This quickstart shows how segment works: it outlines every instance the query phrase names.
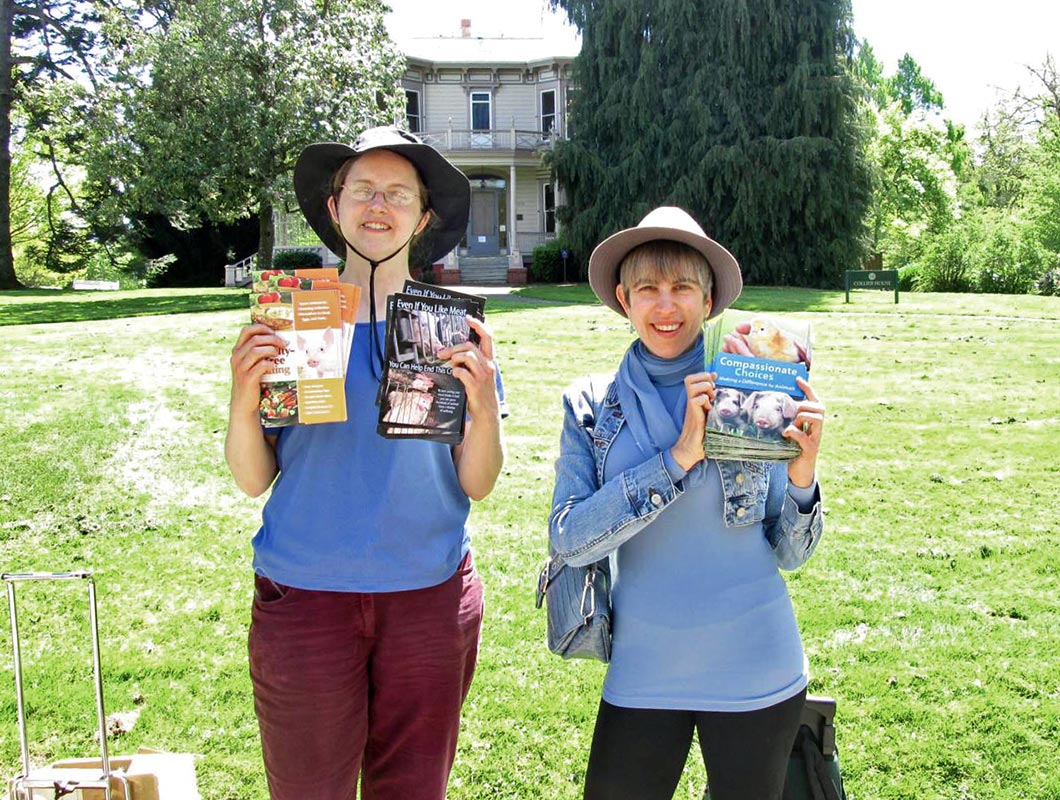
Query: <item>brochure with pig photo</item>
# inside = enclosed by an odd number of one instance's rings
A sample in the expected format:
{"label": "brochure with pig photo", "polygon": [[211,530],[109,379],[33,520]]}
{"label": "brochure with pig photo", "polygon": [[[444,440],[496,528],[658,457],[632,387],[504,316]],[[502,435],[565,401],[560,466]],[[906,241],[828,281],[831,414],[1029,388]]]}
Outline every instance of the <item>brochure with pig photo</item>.
{"label": "brochure with pig photo", "polygon": [[717,392],[708,415],[704,446],[709,457],[725,460],[787,461],[799,454],[798,446],[781,435],[794,418],[796,406],[805,396],[796,383],[796,377],[808,381],[812,355],[812,338],[809,324],[803,321],[761,312],[751,312],[728,309],[714,322],[705,334],[706,370],[717,373]]}
{"label": "brochure with pig photo", "polygon": [[260,416],[263,427],[273,428],[296,424],[313,424],[346,420],[344,339],[341,292],[335,289],[315,287],[307,290],[252,292],[250,296],[251,320],[269,326],[287,345],[273,361],[272,367],[261,380]]}
{"label": "brochure with pig photo", "polygon": [[441,298],[422,294],[400,293],[388,297],[385,355],[385,370],[380,387],[378,433],[387,438],[417,438],[457,445],[463,439],[466,404],[466,395],[463,385],[452,373],[452,365],[438,356],[445,348],[477,339],[467,321],[467,315],[481,315],[482,307],[469,299],[457,297]]}
{"label": "brochure with pig photo", "polygon": [[479,295],[475,295],[412,280],[406,280],[403,287],[402,293],[443,300],[454,299],[466,300],[471,306],[471,315],[480,320],[484,320],[484,312],[485,298]]}
{"label": "brochure with pig photo", "polygon": [[353,341],[357,313],[362,291],[360,287],[353,284],[329,280],[315,280],[312,285],[312,290],[331,289],[338,291],[340,296],[340,314],[342,322],[343,342],[342,346],[343,362],[343,374],[346,374]]}
{"label": "brochure with pig photo", "polygon": [[[484,320],[485,297],[457,291],[410,279],[406,279],[401,293],[410,295],[439,300],[459,299],[467,301],[470,305],[469,313],[477,319]],[[393,306],[388,297],[388,302],[386,310],[386,319],[387,339],[391,339],[391,310]],[[384,379],[380,384],[375,403],[377,407],[381,404],[388,382]],[[478,335],[472,330],[470,340],[477,344],[479,339]]]}

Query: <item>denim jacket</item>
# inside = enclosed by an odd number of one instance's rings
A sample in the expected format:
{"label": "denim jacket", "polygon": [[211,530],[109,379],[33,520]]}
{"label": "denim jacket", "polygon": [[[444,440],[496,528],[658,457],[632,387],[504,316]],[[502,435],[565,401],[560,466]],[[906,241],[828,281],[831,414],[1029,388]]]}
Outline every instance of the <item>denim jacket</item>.
{"label": "denim jacket", "polygon": [[[661,452],[604,483],[604,467],[608,452],[625,421],[613,376],[595,376],[577,381],[563,394],[564,418],[549,527],[551,547],[562,560],[576,567],[599,561],[644,528],[684,491],[683,480],[672,481]],[[819,487],[815,487],[812,509],[804,514],[787,492],[788,481],[785,464],[750,461],[716,461],[723,485],[724,504],[723,519],[727,528],[761,522],[781,569],[795,569],[809,558],[821,537],[823,525]]]}

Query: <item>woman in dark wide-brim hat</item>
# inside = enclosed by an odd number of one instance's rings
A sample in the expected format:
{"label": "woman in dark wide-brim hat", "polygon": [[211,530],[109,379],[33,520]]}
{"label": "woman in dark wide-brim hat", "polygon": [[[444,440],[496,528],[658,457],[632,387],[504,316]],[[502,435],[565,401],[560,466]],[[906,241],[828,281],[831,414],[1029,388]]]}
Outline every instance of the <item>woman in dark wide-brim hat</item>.
{"label": "woman in dark wide-brim hat", "polygon": [[808,383],[799,381],[806,397],[784,435],[799,444],[800,454],[788,464],[715,460],[703,450],[706,418],[716,395],[714,373],[706,373],[702,323],[730,306],[743,288],[738,262],[682,209],[663,207],[598,245],[589,261],[590,284],[602,303],[629,319],[638,334],[613,377],[579,380],[564,394],[564,419],[549,528],[552,548],[567,564],[586,566],[610,555],[614,569],[612,651],[590,752],[584,795],[587,800],[668,800],[677,788],[695,729],[707,769],[712,800],[779,800],[807,686],[807,667],[792,606],[778,568],[793,569],[809,558],[823,531],[815,468],[825,411]]}
{"label": "woman in dark wide-brim hat", "polygon": [[490,493],[503,461],[492,337],[484,323],[468,319],[481,341],[460,343],[439,353],[466,388],[468,417],[463,443],[455,447],[423,440],[393,440],[378,436],[376,396],[382,371],[385,299],[409,278],[410,252],[427,264],[443,256],[459,242],[468,221],[470,192],[466,178],[434,149],[396,127],[367,129],[352,146],[327,142],[307,147],[296,164],[294,182],[303,215],[327,246],[346,262],[340,280],[361,286],[361,301],[346,376],[347,422],[290,426],[266,434],[258,422],[259,381],[284,343],[266,326],[244,327],[232,352],[233,385],[225,457],[239,487],[253,497],[273,486],[254,540],[255,595],[249,645],[252,680],[268,781],[273,800],[353,797],[359,776],[364,800],[443,800],[455,751],[460,711],[474,672],[482,613],[482,586],[472,562],[466,523],[470,502]]}

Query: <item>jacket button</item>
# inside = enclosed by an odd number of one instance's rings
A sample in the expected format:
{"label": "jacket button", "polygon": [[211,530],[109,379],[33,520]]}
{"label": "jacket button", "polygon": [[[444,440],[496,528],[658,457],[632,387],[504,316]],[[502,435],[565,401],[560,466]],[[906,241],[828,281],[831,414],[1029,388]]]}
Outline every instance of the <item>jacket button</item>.
{"label": "jacket button", "polygon": [[663,497],[657,492],[653,492],[650,497],[650,501],[654,506],[659,507],[663,504]]}
{"label": "jacket button", "polygon": [[741,507],[736,510],[736,514],[737,518],[743,518],[747,513],[745,507]]}
{"label": "jacket button", "polygon": [[738,485],[742,485],[745,480],[744,473],[737,473],[735,477],[735,481]]}

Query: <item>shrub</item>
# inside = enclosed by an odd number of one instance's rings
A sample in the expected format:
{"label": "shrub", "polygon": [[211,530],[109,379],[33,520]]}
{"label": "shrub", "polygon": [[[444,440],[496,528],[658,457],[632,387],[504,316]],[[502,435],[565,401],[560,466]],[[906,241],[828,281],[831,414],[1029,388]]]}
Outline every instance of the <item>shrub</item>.
{"label": "shrub", "polygon": [[1028,229],[1022,229],[1015,224],[1000,224],[992,228],[987,235],[978,265],[976,288],[980,293],[1023,294],[1033,291],[1036,282],[1047,268],[1047,254]]}
{"label": "shrub", "polygon": [[322,266],[322,258],[317,250],[284,250],[273,253],[273,269],[293,269],[318,268]]}
{"label": "shrub", "polygon": [[972,237],[969,231],[960,226],[955,226],[934,237],[925,249],[918,282],[918,290],[926,292],[968,292],[972,290],[974,276],[971,251]]}
{"label": "shrub", "polygon": [[902,292],[918,291],[920,280],[920,265],[914,263],[906,265],[898,269],[898,288]]}
{"label": "shrub", "polygon": [[565,271],[562,250],[568,245],[558,240],[553,240],[535,247],[532,252],[532,258],[528,271],[528,277],[531,282],[539,282],[554,283],[563,282],[565,278],[569,281],[577,281],[580,275],[580,269],[577,259],[569,252]]}

